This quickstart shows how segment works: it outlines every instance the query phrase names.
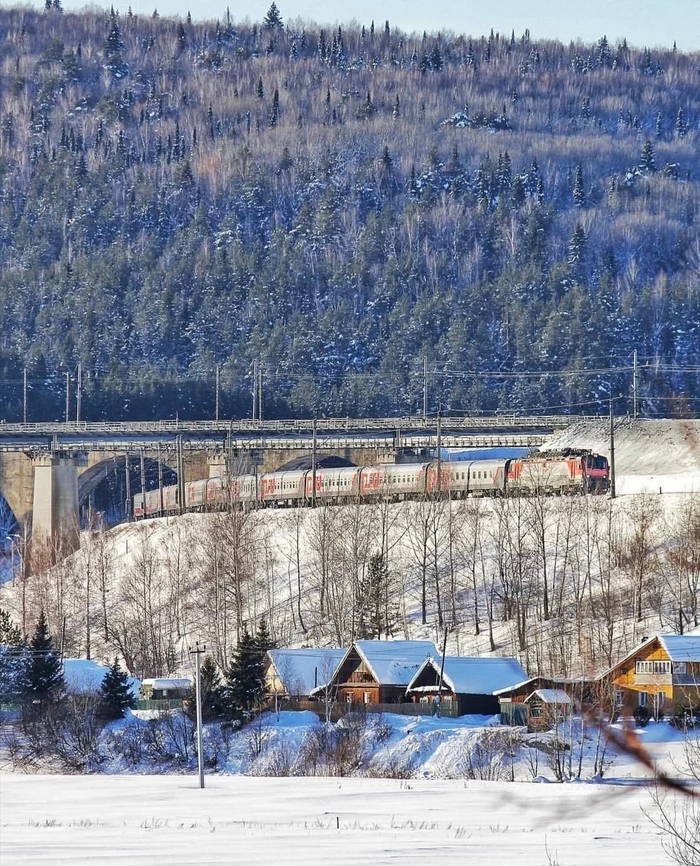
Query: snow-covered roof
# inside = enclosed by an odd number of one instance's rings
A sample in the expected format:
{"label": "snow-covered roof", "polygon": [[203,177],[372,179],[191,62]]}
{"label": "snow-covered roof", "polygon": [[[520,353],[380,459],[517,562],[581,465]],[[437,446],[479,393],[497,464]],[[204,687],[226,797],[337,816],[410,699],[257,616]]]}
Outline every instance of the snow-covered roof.
{"label": "snow-covered roof", "polygon": [[192,680],[188,678],[175,678],[160,677],[156,678],[147,678],[142,681],[142,685],[151,687],[154,689],[162,689],[166,690],[175,689],[188,689],[192,687]]}
{"label": "snow-covered roof", "polygon": [[[515,658],[446,656],[443,677],[444,683],[456,694],[493,694],[498,690],[513,686],[526,678],[526,672]],[[432,656],[423,663],[410,682],[407,690],[410,691],[424,669],[429,665],[439,672],[442,658]]]}
{"label": "snow-covered roof", "polygon": [[671,660],[681,662],[696,662],[700,661],[700,635],[659,635],[659,640]]}
{"label": "snow-covered roof", "polygon": [[330,679],[347,652],[347,648],[303,648],[301,649],[273,649],[268,651],[268,656],[279,679],[288,693],[294,695],[309,695],[314,688],[324,686]]}
{"label": "snow-covered roof", "polygon": [[542,678],[541,676],[537,676],[533,677],[530,677],[524,680],[494,690],[493,694],[497,696],[501,694],[519,689]]}
{"label": "snow-covered roof", "polygon": [[[81,659],[63,659],[63,673],[67,691],[74,694],[99,691],[103,679],[109,668],[93,660]],[[134,678],[130,678],[131,690],[134,694],[138,694],[140,682]]]}
{"label": "snow-covered roof", "polygon": [[385,685],[407,686],[420,666],[424,663],[427,657],[437,655],[437,649],[431,641],[406,641],[390,640],[386,641],[372,640],[357,640],[354,645],[358,652],[369,668],[378,683]]}
{"label": "snow-covered roof", "polygon": [[560,689],[540,689],[535,691],[526,698],[526,702],[534,697],[539,698],[544,704],[571,704],[572,700],[566,692]]}

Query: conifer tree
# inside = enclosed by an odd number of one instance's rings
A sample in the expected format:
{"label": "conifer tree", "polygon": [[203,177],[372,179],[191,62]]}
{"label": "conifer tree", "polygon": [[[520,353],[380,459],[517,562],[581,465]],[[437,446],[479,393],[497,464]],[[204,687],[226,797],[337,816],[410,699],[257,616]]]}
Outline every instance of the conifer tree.
{"label": "conifer tree", "polygon": [[683,109],[679,109],[678,111],[675,128],[677,137],[682,138],[685,134],[686,130],[686,126],[684,116]]}
{"label": "conifer tree", "polygon": [[[201,663],[200,677],[202,692],[202,717],[204,721],[211,721],[224,716],[229,708],[230,697],[226,686],[222,685],[220,672],[213,658],[208,654]],[[196,715],[196,706],[197,696],[195,683],[192,690],[191,697],[188,703],[188,714],[194,719]]]}
{"label": "conifer tree", "polygon": [[576,167],[575,177],[573,191],[573,198],[574,204],[578,207],[585,207],[585,198],[584,185],[583,172],[581,163],[578,163]]}
{"label": "conifer tree", "polygon": [[42,609],[33,637],[29,643],[30,659],[27,674],[27,696],[30,700],[42,703],[54,700],[61,696],[65,689],[65,684],[60,657],[53,647],[53,641],[49,632],[45,615]]}
{"label": "conifer tree", "polygon": [[648,139],[643,146],[640,158],[640,167],[643,171],[650,172],[655,172],[656,167],[653,143]]}
{"label": "conifer tree", "polygon": [[380,552],[371,556],[368,567],[358,585],[356,604],[357,626],[356,630],[358,639],[379,639],[383,634],[388,636],[392,633],[396,620],[396,611],[391,596],[390,578],[384,555]]}
{"label": "conifer tree", "polygon": [[569,253],[568,260],[573,269],[577,270],[585,251],[586,240],[585,231],[581,223],[577,223],[572,234],[569,244]]}
{"label": "conifer tree", "polygon": [[116,658],[108,670],[102,681],[99,694],[101,715],[108,720],[116,720],[124,717],[126,710],[134,707],[135,701],[128,675],[123,669],[122,671]]}
{"label": "conifer tree", "polygon": [[275,88],[273,96],[273,100],[269,122],[270,127],[275,127],[279,116],[279,92],[278,88]]}
{"label": "conifer tree", "polygon": [[255,637],[255,644],[262,657],[269,650],[275,647],[276,645],[270,634],[266,618],[263,614],[259,621]]}
{"label": "conifer tree", "polygon": [[25,641],[18,626],[13,622],[8,612],[0,608],[0,705],[12,704],[22,700],[27,688],[27,672],[29,658]]}
{"label": "conifer tree", "polygon": [[283,29],[283,20],[276,4],[272,2],[263,20],[263,27],[266,29]]}
{"label": "conifer tree", "polygon": [[225,675],[226,679],[225,688],[227,703],[232,711],[251,711],[262,702],[266,694],[266,690],[263,665],[263,656],[254,638],[249,633],[245,627]]}

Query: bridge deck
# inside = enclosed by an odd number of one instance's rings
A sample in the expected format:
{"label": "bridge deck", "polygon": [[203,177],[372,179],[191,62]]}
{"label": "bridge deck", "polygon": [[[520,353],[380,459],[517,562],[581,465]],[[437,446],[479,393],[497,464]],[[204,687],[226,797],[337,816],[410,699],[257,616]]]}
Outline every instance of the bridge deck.
{"label": "bridge deck", "polygon": [[[281,420],[259,421],[245,419],[220,421],[69,422],[10,423],[0,422],[0,451],[73,453],[83,451],[135,451],[174,446],[179,440],[183,450],[220,450],[224,447],[245,450],[290,450],[311,449],[314,424],[312,420]],[[435,447],[439,419],[407,416],[394,418],[323,418],[316,421],[317,449],[359,448]],[[440,419],[444,447],[534,446],[540,444],[552,433],[584,419],[584,416],[533,416],[498,415],[449,417]]]}

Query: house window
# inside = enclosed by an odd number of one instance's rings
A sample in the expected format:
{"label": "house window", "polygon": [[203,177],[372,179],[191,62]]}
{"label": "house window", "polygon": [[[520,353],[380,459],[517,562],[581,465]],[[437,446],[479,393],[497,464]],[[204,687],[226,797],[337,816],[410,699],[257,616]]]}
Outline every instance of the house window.
{"label": "house window", "polygon": [[371,694],[368,692],[364,692],[363,695],[363,703],[368,705],[371,701]]}
{"label": "house window", "polygon": [[350,704],[354,702],[354,697],[352,692],[347,692],[345,697],[346,701],[346,703]]}
{"label": "house window", "polygon": [[672,667],[672,672],[675,674],[687,674],[686,662],[673,662]]}
{"label": "house window", "polygon": [[423,704],[427,704],[429,703],[431,699],[430,698],[425,696],[421,696],[420,699],[420,703]]}
{"label": "house window", "polygon": [[530,716],[533,718],[542,718],[542,707],[538,705],[531,705]]}
{"label": "house window", "polygon": [[624,704],[624,691],[620,689],[615,690],[615,707],[622,707]]}
{"label": "house window", "polygon": [[669,674],[671,671],[671,661],[643,661],[637,660],[635,664],[635,670],[636,674],[649,674],[658,675]]}
{"label": "house window", "polygon": [[639,692],[638,699],[638,703],[639,707],[644,707],[644,708],[648,707],[648,697],[649,697],[647,692]]}

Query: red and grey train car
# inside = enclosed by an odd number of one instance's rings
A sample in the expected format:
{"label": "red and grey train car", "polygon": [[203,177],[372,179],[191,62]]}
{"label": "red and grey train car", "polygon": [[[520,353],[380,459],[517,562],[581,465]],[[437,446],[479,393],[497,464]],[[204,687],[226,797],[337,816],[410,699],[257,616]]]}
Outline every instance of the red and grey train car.
{"label": "red and grey train car", "polygon": [[[409,464],[387,464],[365,467],[322,468],[315,471],[308,469],[239,476],[229,479],[218,477],[186,483],[184,487],[184,510],[217,510],[231,503],[246,506],[286,506],[311,503],[335,503],[378,500],[382,497],[396,501],[442,494],[452,497],[547,494],[605,494],[609,488],[609,466],[606,458],[588,451],[568,449],[560,452],[536,452],[522,458],[450,462],[446,461]],[[134,515],[138,518],[180,511],[178,486],[171,486],[159,490],[155,490],[134,496]]]}

